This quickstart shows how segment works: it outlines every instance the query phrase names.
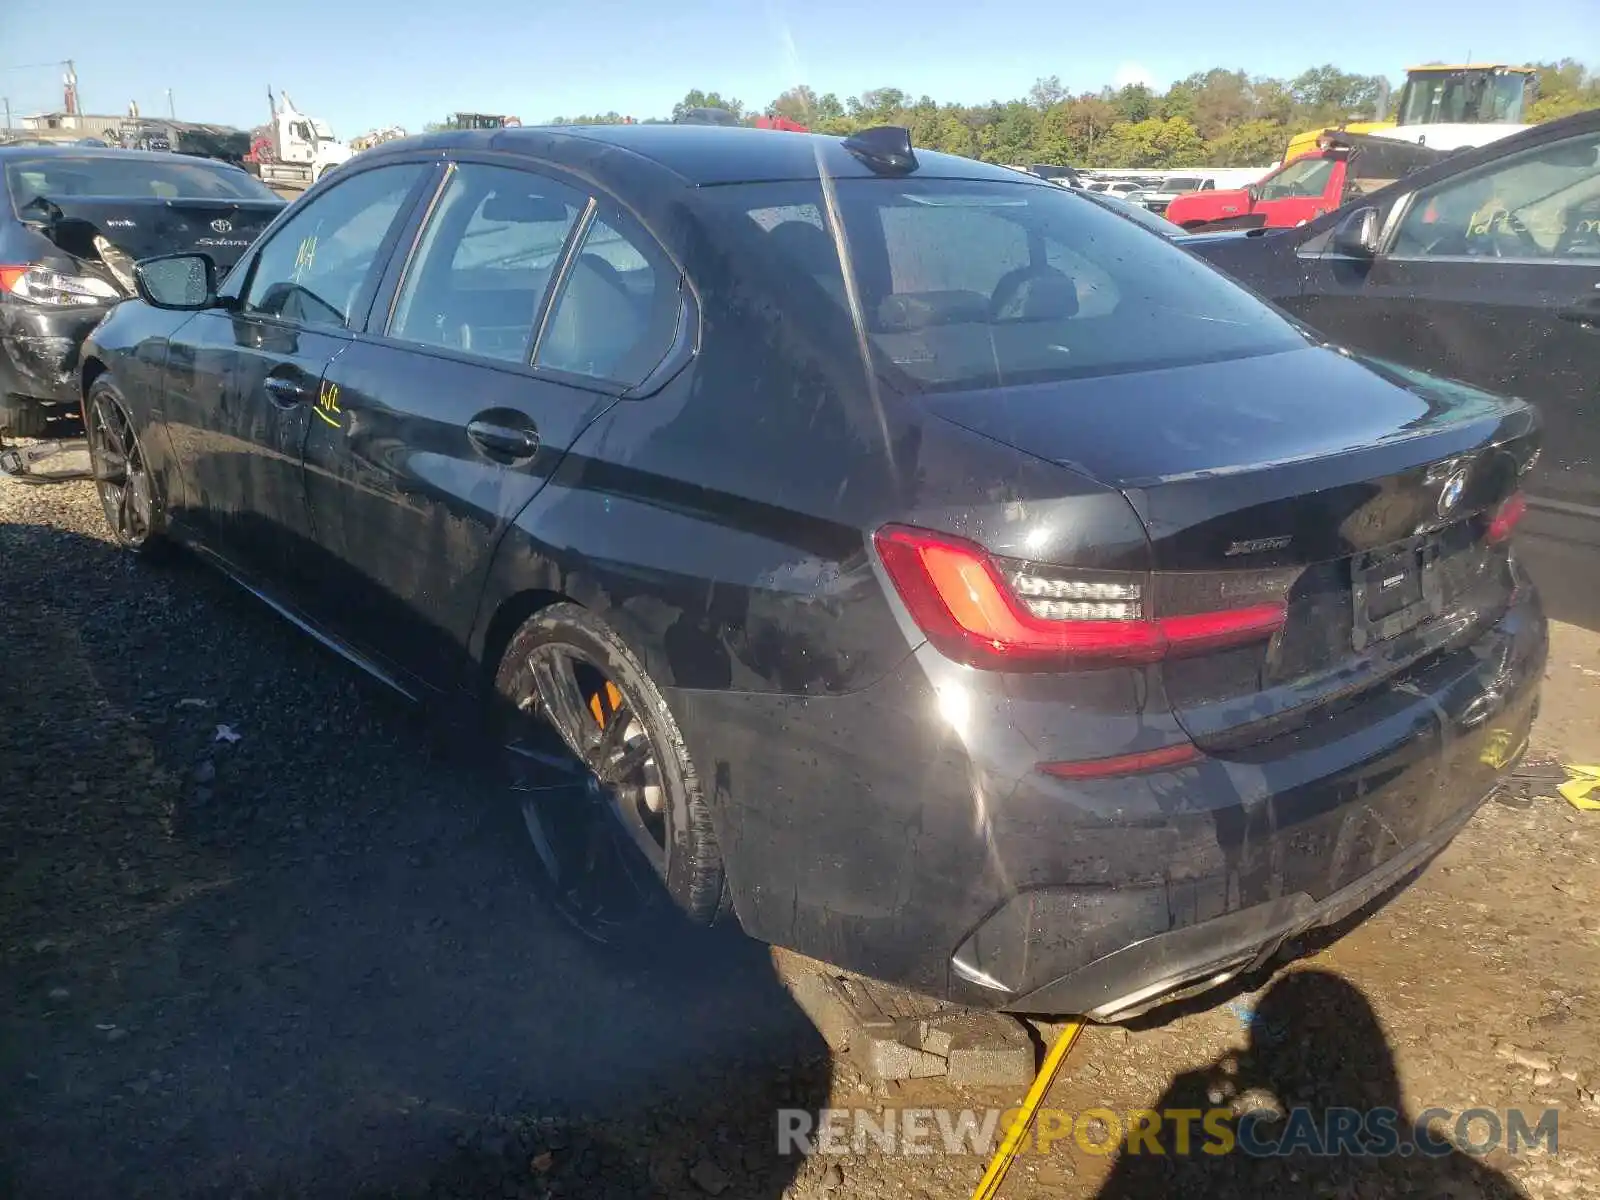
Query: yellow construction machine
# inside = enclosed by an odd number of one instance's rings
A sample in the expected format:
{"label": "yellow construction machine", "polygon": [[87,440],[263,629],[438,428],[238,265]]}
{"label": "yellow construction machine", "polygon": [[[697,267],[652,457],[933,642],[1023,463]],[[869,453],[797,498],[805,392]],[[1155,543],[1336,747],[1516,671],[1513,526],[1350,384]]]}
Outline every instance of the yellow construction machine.
{"label": "yellow construction machine", "polygon": [[1319,139],[1333,129],[1410,141],[1443,151],[1483,145],[1528,127],[1528,117],[1537,94],[1538,76],[1533,67],[1483,63],[1475,64],[1433,64],[1409,67],[1392,116],[1380,114],[1381,120],[1348,122],[1335,127],[1322,126],[1296,135],[1287,146],[1284,163],[1318,148]]}

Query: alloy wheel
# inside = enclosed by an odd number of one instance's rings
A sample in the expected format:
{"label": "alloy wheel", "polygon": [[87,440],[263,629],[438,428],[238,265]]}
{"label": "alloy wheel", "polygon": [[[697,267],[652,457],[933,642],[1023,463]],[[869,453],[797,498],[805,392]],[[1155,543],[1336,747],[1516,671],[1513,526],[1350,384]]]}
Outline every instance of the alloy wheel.
{"label": "alloy wheel", "polygon": [[136,549],[143,546],[152,532],[153,506],[150,479],[143,453],[127,413],[112,395],[102,391],[92,396],[89,426],[89,442],[94,479],[108,522],[122,544]]}
{"label": "alloy wheel", "polygon": [[666,899],[667,823],[659,754],[635,700],[581,650],[568,644],[546,643],[533,648],[518,674],[516,736],[506,747],[512,790],[551,897],[560,913],[587,937],[608,944],[622,941],[656,916]]}

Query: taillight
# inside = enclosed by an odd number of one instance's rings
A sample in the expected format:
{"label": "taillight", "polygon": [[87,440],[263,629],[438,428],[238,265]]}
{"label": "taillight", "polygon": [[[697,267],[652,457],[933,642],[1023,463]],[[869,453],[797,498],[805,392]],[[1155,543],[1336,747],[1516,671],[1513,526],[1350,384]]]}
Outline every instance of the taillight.
{"label": "taillight", "polygon": [[915,623],[942,654],[976,667],[1021,669],[1068,661],[1086,665],[1151,662],[1174,655],[1204,651],[1268,638],[1284,626],[1287,607],[1281,599],[1239,607],[1184,613],[1156,612],[1149,575],[1072,570],[1033,564],[1003,564],[982,547],[964,539],[913,527],[885,526],[874,539],[886,569]]}
{"label": "taillight", "polygon": [[1527,500],[1521,492],[1517,492],[1505,500],[1493,511],[1484,539],[1491,544],[1503,542],[1508,539],[1527,511]]}

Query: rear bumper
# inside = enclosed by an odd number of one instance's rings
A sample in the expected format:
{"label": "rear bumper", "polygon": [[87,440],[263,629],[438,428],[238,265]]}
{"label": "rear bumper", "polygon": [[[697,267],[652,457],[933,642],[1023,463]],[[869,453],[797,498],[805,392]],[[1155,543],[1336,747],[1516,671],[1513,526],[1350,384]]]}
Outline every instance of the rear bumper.
{"label": "rear bumper", "polygon": [[50,416],[78,416],[81,402],[78,380],[80,350],[86,338],[109,310],[109,305],[57,310],[0,297],[0,413],[28,410],[43,411]]}
{"label": "rear bumper", "polygon": [[[1417,872],[1449,843],[1477,811],[1487,793],[1399,854],[1318,902],[1304,891],[1147,938],[1075,970],[1006,1005],[1017,1012],[1083,1014],[1098,1022],[1130,1019],[1160,1005],[1213,987],[1265,965],[1286,942],[1312,931],[1339,923]],[[1526,747],[1525,741],[1507,764],[1514,763]]]}
{"label": "rear bumper", "polygon": [[[1093,695],[1040,695],[1043,684],[961,670],[924,648],[884,681],[859,694],[819,700],[681,691],[668,694],[710,795],[736,908],[749,934],[858,972],[966,1004],[1037,1013],[1081,1013],[1112,1020],[1265,960],[1287,937],[1339,920],[1414,872],[1465,824],[1527,742],[1547,652],[1545,616],[1527,584],[1496,624],[1390,680],[1350,709],[1246,749],[1163,774],[1072,782],[1041,775],[1035,765],[1087,726],[1105,755],[1123,752],[1128,734],[1097,722]],[[1177,731],[1152,705],[1132,737],[1173,741]]]}

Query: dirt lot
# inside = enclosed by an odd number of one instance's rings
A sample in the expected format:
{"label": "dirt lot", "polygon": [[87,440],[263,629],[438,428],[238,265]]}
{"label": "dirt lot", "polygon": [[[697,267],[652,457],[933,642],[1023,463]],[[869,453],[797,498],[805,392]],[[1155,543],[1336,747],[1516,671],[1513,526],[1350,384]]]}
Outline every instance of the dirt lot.
{"label": "dirt lot", "polygon": [[[352,670],[198,567],[140,568],[107,545],[94,495],[82,482],[37,488],[0,478],[0,601],[8,656],[0,689],[0,1196],[270,1195],[655,1196],[956,1198],[969,1195],[983,1164],[975,1155],[888,1156],[879,1151],[810,1161],[777,1154],[776,1108],[1013,1105],[1015,1091],[956,1092],[940,1083],[872,1088],[831,1060],[761,948],[729,935],[693,957],[641,965],[616,961],[571,939],[530,897],[505,812],[472,762]],[[1414,887],[1341,940],[1297,964],[1295,982],[1222,995],[1143,1028],[1087,1032],[1049,1099],[1064,1109],[1208,1106],[1207,1095],[1268,1092],[1288,1104],[1561,1108],[1560,1153],[1367,1163],[1097,1155],[1068,1141],[1015,1167],[1003,1196],[1270,1195],[1365,1196],[1600,1195],[1600,1042],[1586,1018],[1600,993],[1600,817],[1542,798],[1523,808],[1491,804]],[[1600,758],[1600,637],[1559,625],[1537,748],[1579,762]]]}

